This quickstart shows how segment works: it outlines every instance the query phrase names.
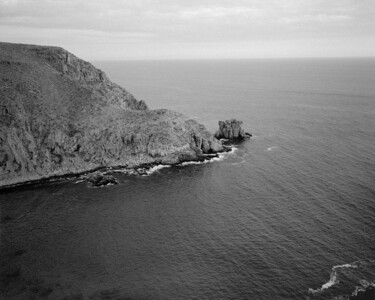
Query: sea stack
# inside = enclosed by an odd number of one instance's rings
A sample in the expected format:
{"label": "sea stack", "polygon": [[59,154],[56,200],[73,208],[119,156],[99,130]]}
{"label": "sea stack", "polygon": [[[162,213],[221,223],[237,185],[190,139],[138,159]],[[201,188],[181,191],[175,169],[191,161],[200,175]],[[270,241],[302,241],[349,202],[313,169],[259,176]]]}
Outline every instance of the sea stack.
{"label": "sea stack", "polygon": [[241,140],[249,138],[253,135],[244,131],[245,130],[241,128],[242,123],[244,122],[234,119],[230,119],[232,120],[220,121],[219,122],[219,129],[216,131],[215,136],[218,139],[239,140]]}
{"label": "sea stack", "polygon": [[63,176],[85,172],[105,167],[121,166],[132,168],[147,164],[175,164],[190,160],[201,160],[203,155],[224,151],[222,145],[205,127],[194,120],[179,113],[164,109],[149,110],[145,102],[137,99],[123,88],[109,80],[105,73],[88,62],[82,60],[62,48],[8,43],[0,43],[0,186],[11,185],[58,176]]}

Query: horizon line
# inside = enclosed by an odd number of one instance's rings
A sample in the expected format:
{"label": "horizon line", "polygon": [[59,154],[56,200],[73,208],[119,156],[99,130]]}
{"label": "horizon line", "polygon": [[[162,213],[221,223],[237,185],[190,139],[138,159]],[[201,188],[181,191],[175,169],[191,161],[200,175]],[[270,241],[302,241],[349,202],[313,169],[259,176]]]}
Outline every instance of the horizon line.
{"label": "horizon line", "polygon": [[122,61],[127,62],[131,62],[150,61],[148,62],[157,61],[233,61],[238,60],[236,61],[251,60],[303,60],[308,59],[315,60],[338,59],[375,59],[375,55],[373,56],[325,56],[319,57],[321,56],[291,57],[260,57],[238,58],[139,58],[131,59],[127,58],[115,59],[89,59],[89,61],[96,62],[115,62]]}

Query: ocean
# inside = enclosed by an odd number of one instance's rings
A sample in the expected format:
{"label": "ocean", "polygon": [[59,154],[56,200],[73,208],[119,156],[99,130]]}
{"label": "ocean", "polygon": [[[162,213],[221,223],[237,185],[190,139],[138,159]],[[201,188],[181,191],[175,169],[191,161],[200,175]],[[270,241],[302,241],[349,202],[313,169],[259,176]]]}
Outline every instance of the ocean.
{"label": "ocean", "polygon": [[244,130],[254,134],[251,139],[235,145],[233,150],[208,163],[157,168],[147,176],[114,174],[121,184],[99,188],[90,187],[87,183],[70,180],[0,191],[1,218],[0,263],[2,272],[0,283],[2,295],[14,299],[265,299],[353,299],[356,293],[375,285],[375,58],[344,59],[283,59],[253,60],[93,62],[95,66],[105,71],[110,79],[145,101],[151,109],[165,108],[181,112],[204,124],[213,133],[218,127],[218,121],[235,118],[243,121]]}

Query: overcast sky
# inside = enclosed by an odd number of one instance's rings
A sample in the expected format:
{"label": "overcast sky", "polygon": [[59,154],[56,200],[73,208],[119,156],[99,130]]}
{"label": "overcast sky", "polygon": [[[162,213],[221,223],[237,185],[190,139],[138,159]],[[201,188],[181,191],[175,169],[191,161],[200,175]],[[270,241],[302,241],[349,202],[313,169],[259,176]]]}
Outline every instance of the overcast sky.
{"label": "overcast sky", "polygon": [[0,41],[61,46],[87,60],[126,59],[245,58],[288,57],[375,56],[375,0],[208,0],[35,0],[0,0]]}

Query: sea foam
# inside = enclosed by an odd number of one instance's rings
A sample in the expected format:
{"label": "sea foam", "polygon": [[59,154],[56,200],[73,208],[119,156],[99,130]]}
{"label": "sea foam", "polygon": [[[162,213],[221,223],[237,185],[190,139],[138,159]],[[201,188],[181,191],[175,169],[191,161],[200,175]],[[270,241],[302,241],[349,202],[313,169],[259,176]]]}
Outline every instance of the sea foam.
{"label": "sea foam", "polygon": [[375,283],[366,281],[367,280],[359,280],[361,286],[356,286],[355,289],[352,294],[353,297],[358,295],[360,293],[366,292],[367,289],[371,287],[375,288]]}
{"label": "sea foam", "polygon": [[211,163],[225,160],[227,158],[235,153],[238,149],[238,148],[232,146],[231,150],[227,152],[218,153],[218,157],[215,157],[207,159],[203,161],[190,161],[184,162],[178,165],[179,167],[190,165],[195,165]]}
{"label": "sea foam", "polygon": [[342,268],[358,268],[360,262],[353,262],[353,263],[338,265],[332,267],[332,271],[331,272],[329,281],[325,283],[320,287],[322,288],[315,289],[309,288],[308,293],[310,294],[314,294],[319,293],[329,288],[334,285],[339,283],[338,274],[338,272],[337,271]]}
{"label": "sea foam", "polygon": [[157,172],[162,169],[171,167],[171,165],[167,165],[159,164],[161,165],[156,165],[152,167],[149,169],[148,169],[144,171],[148,174],[146,175],[150,175],[156,172]]}

